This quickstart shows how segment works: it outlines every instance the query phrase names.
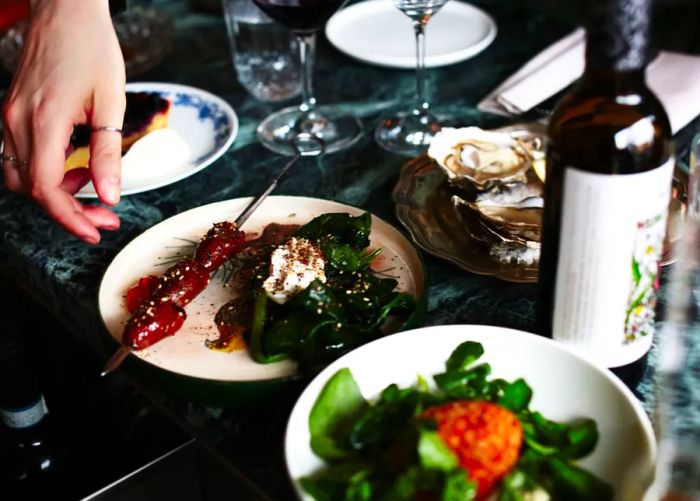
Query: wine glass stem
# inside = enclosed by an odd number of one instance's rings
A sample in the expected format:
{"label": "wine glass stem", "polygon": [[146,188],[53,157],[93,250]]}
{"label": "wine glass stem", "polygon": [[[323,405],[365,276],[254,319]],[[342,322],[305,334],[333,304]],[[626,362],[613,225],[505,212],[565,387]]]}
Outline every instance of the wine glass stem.
{"label": "wine glass stem", "polygon": [[302,102],[299,109],[303,112],[307,113],[314,110],[317,101],[313,95],[312,76],[314,59],[315,45],[315,33],[298,33],[297,36],[299,42],[301,71],[302,79]]}
{"label": "wine glass stem", "polygon": [[425,38],[424,23],[423,19],[414,19],[413,23],[414,27],[416,43],[416,100],[413,114],[419,116],[425,115],[427,113],[429,106],[425,96]]}

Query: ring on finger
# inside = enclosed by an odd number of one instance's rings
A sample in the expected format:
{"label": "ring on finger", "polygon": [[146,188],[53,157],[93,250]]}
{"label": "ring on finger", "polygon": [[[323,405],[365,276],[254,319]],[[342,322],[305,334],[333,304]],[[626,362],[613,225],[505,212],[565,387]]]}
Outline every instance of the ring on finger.
{"label": "ring on finger", "polygon": [[21,165],[26,165],[29,163],[26,161],[19,160],[17,156],[13,155],[0,154],[0,159],[4,162],[8,162],[12,164],[13,166],[17,167]]}
{"label": "ring on finger", "polygon": [[94,132],[99,132],[103,131],[110,132],[115,132],[121,135],[123,134],[123,132],[121,128],[109,126],[101,126],[99,127],[92,127],[91,131]]}

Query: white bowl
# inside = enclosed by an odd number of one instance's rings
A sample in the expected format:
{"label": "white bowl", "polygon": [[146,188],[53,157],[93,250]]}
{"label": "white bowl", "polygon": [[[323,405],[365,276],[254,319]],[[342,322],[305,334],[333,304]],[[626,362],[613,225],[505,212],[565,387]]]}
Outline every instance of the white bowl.
{"label": "white bowl", "polygon": [[616,499],[639,499],[650,482],[656,455],[656,441],[651,424],[644,410],[629,389],[610,372],[600,368],[552,340],[524,332],[497,327],[476,325],[450,325],[423,328],[404,332],[373,341],[341,357],[320,373],[308,386],[295,404],[288,423],[285,441],[285,458],[289,475],[300,498],[311,500],[297,480],[320,469],[325,463],[310,450],[308,420],[311,409],[321,390],[331,376],[344,367],[350,368],[365,399],[375,399],[388,384],[396,383],[400,386],[415,385],[417,373],[432,382],[431,376],[444,371],[445,362],[454,348],[465,340],[482,342],[485,352],[479,362],[489,362],[492,367],[492,377],[513,380],[523,376],[534,392],[530,408],[541,412],[548,418],[559,421],[568,421],[584,417],[594,418],[601,436],[593,453],[577,463],[612,485],[616,492]]}

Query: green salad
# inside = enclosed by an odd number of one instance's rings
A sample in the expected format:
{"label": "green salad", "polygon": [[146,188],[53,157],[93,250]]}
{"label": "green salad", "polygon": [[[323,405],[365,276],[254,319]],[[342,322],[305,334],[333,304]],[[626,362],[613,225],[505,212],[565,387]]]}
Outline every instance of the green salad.
{"label": "green salad", "polygon": [[327,213],[302,226],[269,225],[261,237],[240,258],[246,271],[243,296],[224,306],[216,317],[217,326],[236,326],[242,331],[252,358],[258,363],[270,363],[289,358],[297,361],[301,372],[311,371],[326,364],[344,352],[385,334],[382,329],[391,315],[410,315],[415,310],[416,300],[411,294],[397,291],[398,280],[372,270],[371,266],[382,250],[370,248],[371,215],[367,213],[354,217],[346,213]]}
{"label": "green salad", "polygon": [[370,403],[364,399],[349,369],[342,369],[332,376],[321,391],[310,413],[309,424],[312,451],[326,462],[326,466],[313,475],[300,480],[303,489],[318,501],[401,500],[427,500],[464,501],[494,498],[504,501],[564,500],[569,501],[605,501],[613,498],[612,487],[574,462],[592,453],[599,439],[595,420],[581,419],[572,423],[554,422],[529,407],[533,391],[524,379],[509,381],[490,377],[491,369],[489,363],[477,363],[483,352],[482,344],[468,341],[458,346],[447,360],[444,372],[433,376],[436,387],[433,391],[420,376],[415,387],[401,388],[394,383],[384,389],[376,402]]}

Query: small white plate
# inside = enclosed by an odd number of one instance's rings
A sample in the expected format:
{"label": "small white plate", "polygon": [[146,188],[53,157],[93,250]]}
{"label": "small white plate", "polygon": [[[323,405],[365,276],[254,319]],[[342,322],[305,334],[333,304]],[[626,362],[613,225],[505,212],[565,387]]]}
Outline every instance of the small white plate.
{"label": "small white plate", "polygon": [[[395,68],[412,69],[416,67],[415,38],[411,20],[396,7],[391,0],[367,0],[342,9],[329,20],[325,30],[328,40],[342,52],[365,63]],[[494,20],[482,10],[470,4],[454,0],[449,0],[426,25],[426,67],[439,67],[463,61],[481,52],[494,40],[497,30]]]}
{"label": "small white plate", "polygon": [[[130,178],[126,173],[122,178],[122,195],[134,194],[163,187],[193,175],[211,164],[226,152],[234,140],[238,132],[238,118],[231,106],[222,99],[208,92],[184,85],[151,82],[147,83],[130,83],[126,85],[126,91],[137,92],[142,91],[155,92],[170,100],[172,104],[167,127],[177,132],[189,146],[190,156],[184,164],[170,168],[156,169],[163,174],[151,177]],[[93,183],[89,183],[75,195],[81,198],[97,198]]]}
{"label": "small white plate", "polygon": [[[103,322],[114,339],[121,343],[123,328],[129,317],[124,300],[125,292],[144,275],[161,275],[173,258],[191,256],[194,246],[215,222],[234,219],[252,199],[240,198],[207,205],[176,215],[150,228],[127,245],[114,259],[106,271],[99,290],[99,307]],[[186,306],[187,319],[179,332],[142,351],[134,352],[136,356],[149,363],[178,374],[219,381],[248,381],[269,380],[296,375],[296,364],[290,361],[268,364],[259,364],[253,361],[247,350],[225,353],[209,350],[205,345],[205,340],[219,337],[213,318],[221,306],[235,297],[230,287],[224,287],[221,274],[213,277],[208,287],[191,303]],[[423,295],[425,284],[423,265],[414,247],[397,229],[373,215],[370,246],[384,249],[378,261],[380,271],[397,279],[399,289],[418,297]],[[243,227],[247,235],[259,233],[268,223],[303,224],[324,213],[341,212],[359,215],[366,211],[332,201],[303,197],[271,196],[264,201]]]}
{"label": "small white plate", "polygon": [[444,371],[444,365],[451,352],[462,342],[469,340],[481,342],[485,353],[478,361],[491,363],[493,378],[503,378],[510,381],[523,377],[534,391],[530,409],[541,411],[546,418],[566,422],[585,417],[593,418],[597,423],[600,439],[593,453],[577,463],[613,485],[617,494],[616,499],[640,499],[651,477],[656,455],[656,441],[649,418],[631,391],[610,372],[600,368],[552,340],[524,332],[497,327],[476,325],[452,325],[430,327],[408,331],[379,339],[358,348],[338,359],[321,372],[306,388],[293,408],[287,427],[285,441],[285,456],[288,472],[300,499],[312,500],[299,485],[299,479],[313,473],[325,464],[310,449],[309,414],[321,390],[332,375],[342,368],[350,369],[365,399],[375,399],[386,386],[393,383],[403,386],[415,385],[418,373],[432,383],[432,375]]}

